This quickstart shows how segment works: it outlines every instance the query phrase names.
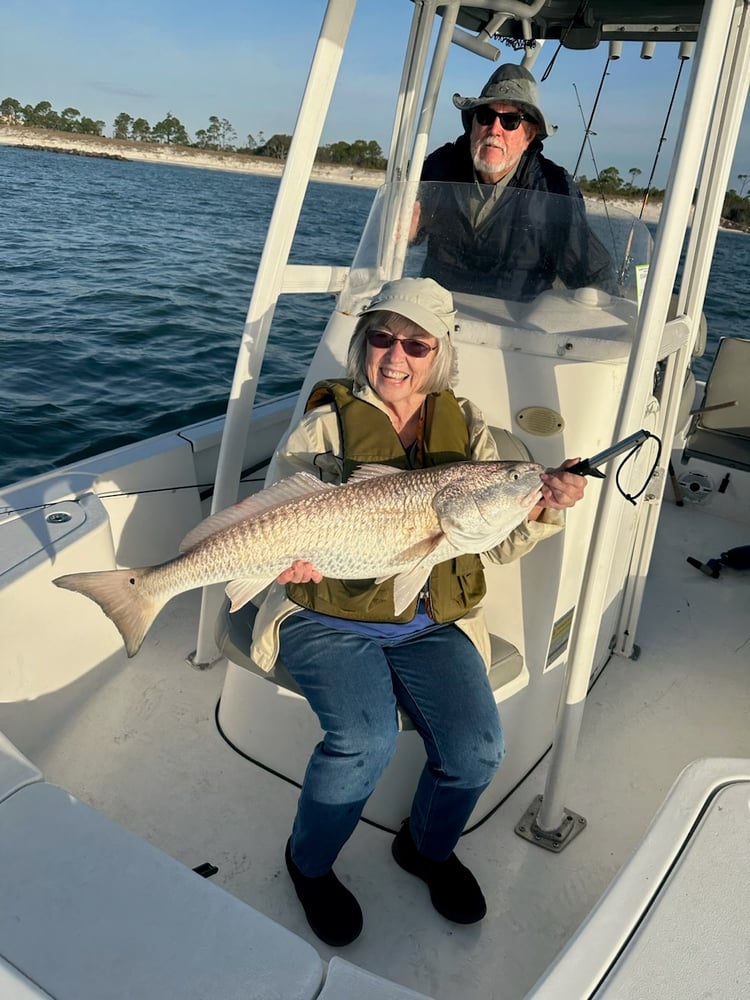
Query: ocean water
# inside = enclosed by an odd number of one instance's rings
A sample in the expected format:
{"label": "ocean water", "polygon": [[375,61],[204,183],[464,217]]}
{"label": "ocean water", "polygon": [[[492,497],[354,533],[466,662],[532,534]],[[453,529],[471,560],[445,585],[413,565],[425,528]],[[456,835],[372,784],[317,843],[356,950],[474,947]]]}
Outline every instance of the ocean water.
{"label": "ocean water", "polygon": [[[157,164],[103,160],[0,146],[0,355],[2,362],[0,381],[0,485],[35,475],[82,457],[223,413],[234,368],[235,358],[279,179]],[[308,190],[291,261],[349,265],[375,192],[370,189],[313,182]],[[328,295],[284,296],[279,302],[258,390],[259,400],[298,388],[334,300]],[[705,376],[720,335],[744,336],[748,302],[744,276],[750,274],[750,239],[742,234],[720,232],[706,302],[710,347],[695,369]]]}

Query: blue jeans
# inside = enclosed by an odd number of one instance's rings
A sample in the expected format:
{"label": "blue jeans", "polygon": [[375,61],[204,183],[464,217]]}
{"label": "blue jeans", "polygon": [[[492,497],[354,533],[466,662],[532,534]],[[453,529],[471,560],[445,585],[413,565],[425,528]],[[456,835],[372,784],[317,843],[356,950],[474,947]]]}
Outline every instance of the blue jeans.
{"label": "blue jeans", "polygon": [[310,878],[327,873],[355,828],[366,802],[395,749],[398,735],[397,702],[407,711],[424,742],[428,758],[417,786],[410,814],[410,830],[417,849],[432,860],[444,860],[451,854],[477,801],[499,767],[504,754],[502,727],[483,661],[471,641],[454,625],[446,625],[402,640],[376,639],[334,629],[293,614],[280,625],[280,654],[290,674],[295,678],[318,718],[325,735],[308,762],[292,833],[292,856],[299,869]]}

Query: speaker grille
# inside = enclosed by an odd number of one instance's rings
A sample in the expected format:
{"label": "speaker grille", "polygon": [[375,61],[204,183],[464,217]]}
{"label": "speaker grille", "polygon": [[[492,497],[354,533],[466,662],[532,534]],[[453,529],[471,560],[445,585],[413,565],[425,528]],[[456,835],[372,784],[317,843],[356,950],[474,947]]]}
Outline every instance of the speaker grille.
{"label": "speaker grille", "polygon": [[528,433],[539,436],[550,436],[561,433],[565,425],[564,419],[559,413],[546,407],[532,406],[523,409],[517,413],[515,418],[518,426]]}

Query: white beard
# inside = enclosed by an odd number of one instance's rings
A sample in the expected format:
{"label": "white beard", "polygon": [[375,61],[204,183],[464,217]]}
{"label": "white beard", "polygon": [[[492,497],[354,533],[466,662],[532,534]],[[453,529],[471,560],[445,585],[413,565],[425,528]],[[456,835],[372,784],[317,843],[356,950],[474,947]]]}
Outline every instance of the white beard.
{"label": "white beard", "polygon": [[[474,168],[479,174],[503,175],[516,165],[509,159],[507,148],[503,142],[494,137],[489,136],[472,145],[472,160]],[[482,152],[487,146],[504,152],[502,159],[495,159],[491,164],[482,156]]]}

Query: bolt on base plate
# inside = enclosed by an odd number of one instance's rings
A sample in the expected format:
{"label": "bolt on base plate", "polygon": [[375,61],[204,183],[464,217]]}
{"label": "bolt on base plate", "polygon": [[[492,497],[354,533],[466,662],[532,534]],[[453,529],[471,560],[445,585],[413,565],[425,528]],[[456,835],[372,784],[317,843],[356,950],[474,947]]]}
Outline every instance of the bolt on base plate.
{"label": "bolt on base plate", "polygon": [[580,833],[585,829],[587,822],[584,817],[566,808],[560,825],[552,830],[544,830],[537,825],[537,818],[542,805],[543,795],[537,795],[515,828],[515,832],[521,837],[545,849],[558,853],[572,841]]}

